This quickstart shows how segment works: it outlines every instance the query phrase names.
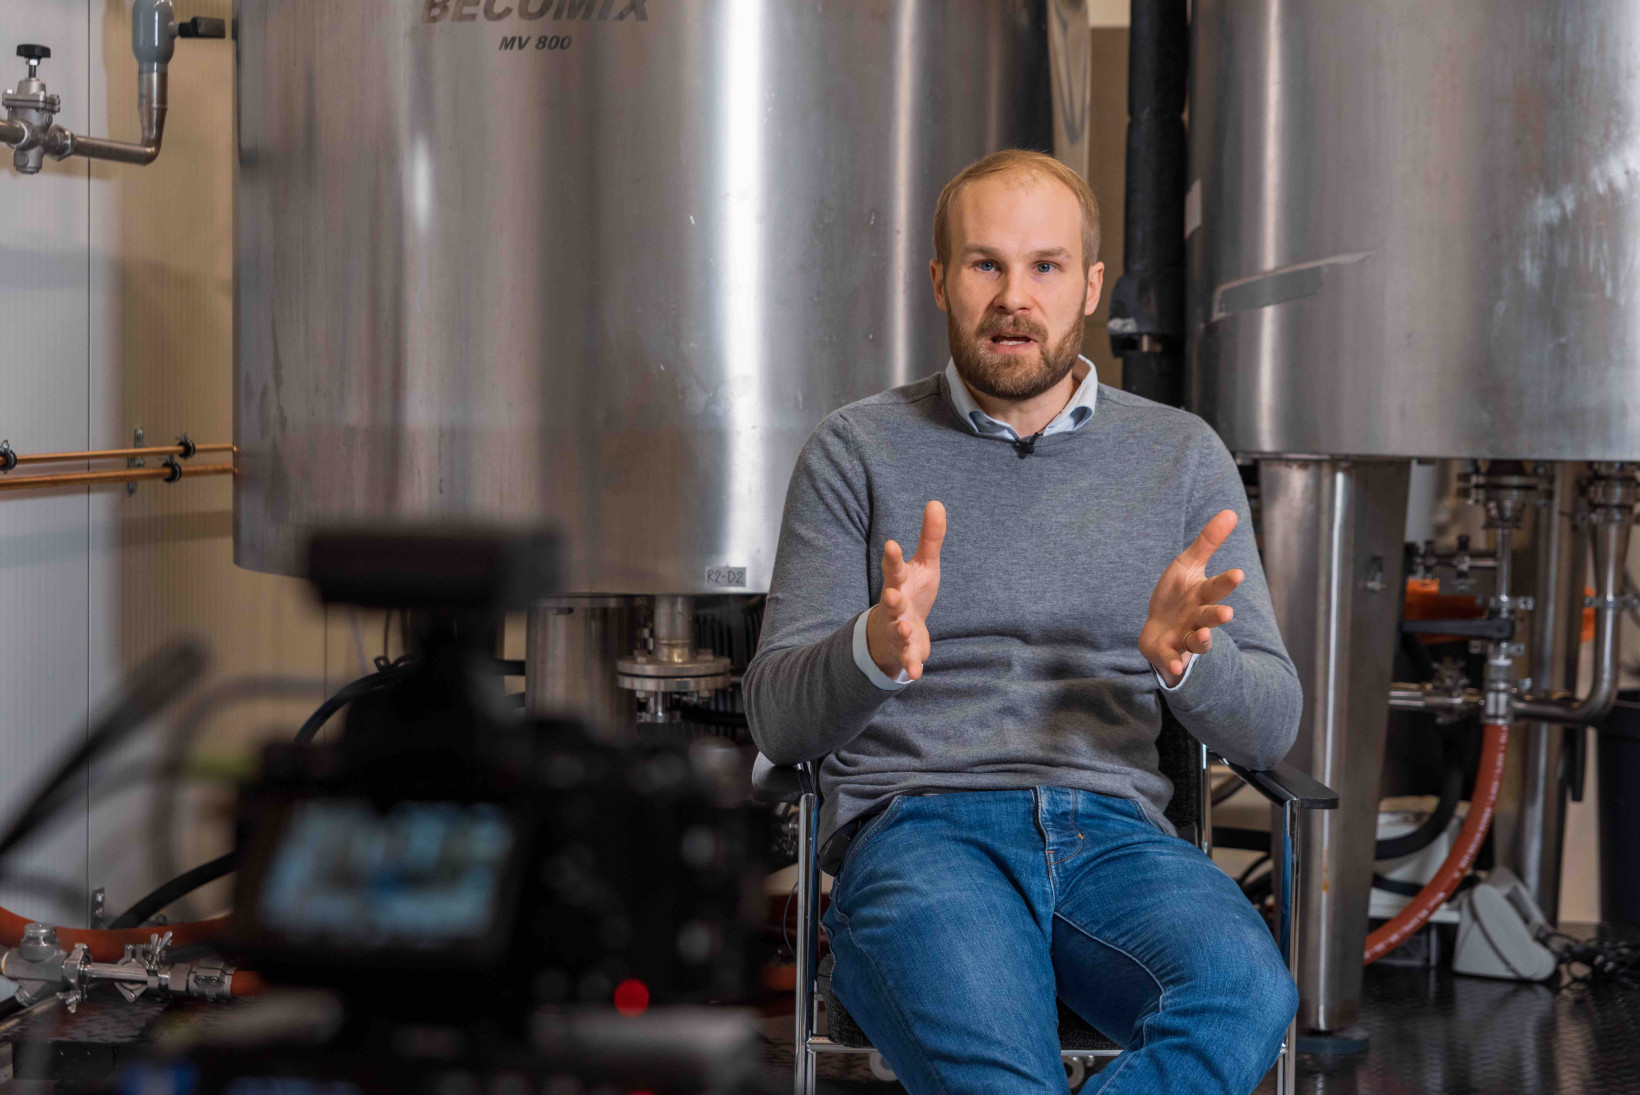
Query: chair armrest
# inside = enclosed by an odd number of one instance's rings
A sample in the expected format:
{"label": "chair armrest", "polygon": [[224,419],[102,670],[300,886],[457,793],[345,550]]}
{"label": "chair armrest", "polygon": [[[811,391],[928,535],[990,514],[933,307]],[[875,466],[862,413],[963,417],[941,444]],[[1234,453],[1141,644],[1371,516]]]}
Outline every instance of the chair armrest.
{"label": "chair armrest", "polygon": [[796,803],[803,793],[800,772],[798,766],[778,766],[759,753],[754,764],[752,776],[753,800],[765,804]]}
{"label": "chair armrest", "polygon": [[1338,793],[1289,763],[1283,762],[1268,770],[1254,771],[1225,760],[1228,767],[1246,783],[1272,802],[1278,804],[1295,803],[1302,809],[1335,809],[1338,805]]}

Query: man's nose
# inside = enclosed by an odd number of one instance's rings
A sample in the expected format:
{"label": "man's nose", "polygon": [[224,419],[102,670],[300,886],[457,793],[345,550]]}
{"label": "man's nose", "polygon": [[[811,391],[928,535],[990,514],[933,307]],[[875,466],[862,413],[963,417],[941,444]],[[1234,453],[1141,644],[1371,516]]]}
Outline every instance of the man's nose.
{"label": "man's nose", "polygon": [[1032,302],[1024,279],[1005,274],[1001,279],[993,304],[1000,312],[1011,313],[1031,310]]}

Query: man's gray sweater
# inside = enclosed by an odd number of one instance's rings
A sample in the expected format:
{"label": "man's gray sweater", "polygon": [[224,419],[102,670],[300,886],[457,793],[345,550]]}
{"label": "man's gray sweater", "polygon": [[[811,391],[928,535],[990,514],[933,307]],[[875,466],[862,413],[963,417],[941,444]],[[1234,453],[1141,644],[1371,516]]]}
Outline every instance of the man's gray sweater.
{"label": "man's gray sweater", "polygon": [[[901,793],[1063,786],[1134,799],[1158,825],[1173,790],[1156,766],[1163,691],[1136,644],[1156,580],[1216,512],[1233,508],[1239,525],[1209,563],[1209,574],[1240,567],[1247,578],[1226,601],[1236,614],[1165,702],[1191,734],[1228,759],[1259,769],[1281,760],[1295,737],[1302,703],[1299,681],[1275,625],[1238,469],[1215,433],[1194,415],[1101,385],[1094,415],[1082,428],[1041,438],[1028,458],[1005,440],[977,435],[957,416],[943,375],[936,375],[845,407],[825,418],[806,442],[790,483],[759,650],[745,673],[744,690],[752,734],[761,751],[778,765],[823,758],[821,839]],[[927,621],[932,646],[922,679],[896,692],[877,688],[852,657],[853,624],[881,596],[881,553],[890,538],[912,554],[927,501],[942,500],[949,514],[938,597]]]}

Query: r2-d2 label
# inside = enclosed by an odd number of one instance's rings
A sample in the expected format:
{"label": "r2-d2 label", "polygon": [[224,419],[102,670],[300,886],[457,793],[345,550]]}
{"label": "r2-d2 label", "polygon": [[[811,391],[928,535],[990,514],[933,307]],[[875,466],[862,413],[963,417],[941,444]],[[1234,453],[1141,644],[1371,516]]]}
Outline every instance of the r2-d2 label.
{"label": "r2-d2 label", "polygon": [[747,583],[747,568],[743,566],[720,566],[716,567],[707,567],[705,571],[706,582],[711,585],[727,587],[745,587]]}

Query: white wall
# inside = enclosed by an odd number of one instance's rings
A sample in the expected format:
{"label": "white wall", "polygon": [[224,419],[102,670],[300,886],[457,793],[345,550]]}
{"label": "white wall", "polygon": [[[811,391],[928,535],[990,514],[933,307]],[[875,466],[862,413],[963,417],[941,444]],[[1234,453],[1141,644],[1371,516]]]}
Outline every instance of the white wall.
{"label": "white wall", "polygon": [[[90,504],[84,490],[32,495],[0,495],[0,805],[7,816],[61,748],[86,732],[90,697]],[[7,165],[0,169],[0,375],[0,435],[21,451],[85,446],[89,429],[90,352],[86,321],[89,301],[89,189],[83,168],[55,164],[30,180]],[[84,127],[88,109],[90,30],[87,4],[12,1],[0,9],[1,82],[10,88],[25,71],[12,49],[20,41],[47,44],[54,50],[42,73],[65,98],[64,125]],[[69,815],[17,868],[25,873],[45,875],[84,890],[88,823],[83,807]],[[0,897],[8,905],[64,914],[68,899],[1,884]]]}
{"label": "white wall", "polygon": [[[184,40],[173,62],[165,149],[158,163],[146,168],[67,161],[30,178],[0,166],[0,413],[0,434],[21,452],[125,446],[138,424],[156,445],[185,431],[197,440],[231,440],[232,43]],[[143,486],[131,497],[120,486],[0,496],[0,816],[46,765],[85,733],[90,720],[128,670],[173,637],[187,632],[201,638],[212,654],[211,681],[249,673],[279,673],[323,680],[327,646],[324,616],[299,582],[238,571],[231,560],[231,482],[213,478]],[[52,47],[41,74],[64,102],[60,123],[79,132],[135,140],[137,125],[127,0],[8,0],[0,6],[0,61],[9,87],[24,68],[12,55],[14,44],[32,40]],[[81,807],[65,815],[28,864],[72,892],[50,895],[1,885],[3,903],[23,914],[83,924],[88,890],[104,885],[116,911],[162,879],[152,860],[147,822],[154,789],[86,790]],[[321,696],[320,684],[285,703],[237,706],[212,723],[201,747],[206,756],[243,751],[270,733],[285,733]],[[184,867],[222,851],[228,840],[224,788],[184,815],[175,855]],[[186,0],[178,14],[232,17],[230,0]],[[126,763],[117,759],[94,770],[92,782]],[[337,672],[353,670],[350,639]],[[221,887],[201,904],[222,903]]]}

